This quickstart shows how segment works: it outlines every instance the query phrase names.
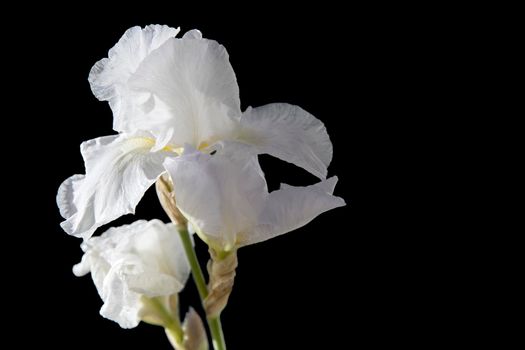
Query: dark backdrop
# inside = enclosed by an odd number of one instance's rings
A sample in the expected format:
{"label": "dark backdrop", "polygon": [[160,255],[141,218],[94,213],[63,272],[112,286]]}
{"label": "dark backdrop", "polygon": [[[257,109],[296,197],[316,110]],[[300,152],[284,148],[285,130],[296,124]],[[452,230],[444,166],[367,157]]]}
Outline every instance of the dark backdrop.
{"label": "dark backdrop", "polygon": [[[393,116],[389,111],[396,108],[403,80],[402,59],[404,23],[389,17],[389,8],[302,8],[289,11],[268,5],[234,9],[230,14],[149,3],[149,7],[112,11],[92,5],[74,9],[46,7],[33,9],[35,18],[16,42],[22,57],[17,59],[26,73],[18,80],[26,91],[12,131],[25,137],[22,158],[32,163],[19,168],[23,178],[17,182],[25,194],[15,202],[26,234],[19,234],[24,253],[15,261],[23,266],[23,272],[9,278],[17,287],[11,293],[24,301],[13,305],[17,327],[30,329],[31,336],[19,338],[20,342],[73,349],[170,349],[161,328],[142,324],[134,330],[123,330],[115,323],[98,316],[101,301],[89,276],[75,278],[70,269],[81,257],[80,240],[66,235],[59,227],[61,219],[55,204],[56,189],[69,175],[85,172],[78,145],[83,141],[112,133],[112,116],[109,106],[92,95],[86,78],[95,61],[107,56],[107,52],[130,26],[157,23],[181,28],[182,32],[195,28],[200,29],[205,37],[217,40],[227,48],[239,84],[243,108],[274,102],[285,102],[300,105],[325,123],[334,145],[334,158],[328,173],[340,177],[335,194],[344,198],[348,205],[323,214],[306,226],[286,235],[239,251],[239,266],[234,290],[222,319],[229,349],[315,349],[370,348],[380,344],[401,345],[414,342],[414,334],[425,330],[422,313],[433,303],[420,298],[419,293],[429,287],[414,282],[425,272],[413,267],[406,255],[408,238],[401,233],[406,226],[400,225],[392,232],[392,210],[402,211],[396,198],[387,197],[381,188],[397,185],[390,179],[399,171],[399,163],[384,160],[390,145],[381,141],[392,125],[400,123],[399,110]],[[261,159],[271,190],[282,182],[294,185],[306,185],[318,181],[303,170],[262,155]],[[137,209],[136,216],[119,219],[114,225],[159,217],[166,220],[153,191],[149,191]],[[191,280],[182,295],[183,313],[191,303],[199,309],[194,286]],[[204,263],[207,249],[198,243],[198,253]]]}

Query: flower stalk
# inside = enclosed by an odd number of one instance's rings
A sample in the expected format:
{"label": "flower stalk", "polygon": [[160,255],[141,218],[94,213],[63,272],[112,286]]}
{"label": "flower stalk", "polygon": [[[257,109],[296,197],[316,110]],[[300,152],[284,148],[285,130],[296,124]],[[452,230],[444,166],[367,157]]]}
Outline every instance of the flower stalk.
{"label": "flower stalk", "polygon": [[[191,268],[193,278],[203,305],[206,311],[206,301],[208,297],[208,290],[203,273],[194,249],[190,235],[187,229],[187,220],[177,208],[172,186],[171,182],[167,176],[161,176],[156,183],[156,188],[159,199],[163,208],[172,221],[176,224],[189,263]],[[211,335],[214,349],[217,350],[226,350],[226,346],[219,314],[209,317],[207,311],[207,320]]]}

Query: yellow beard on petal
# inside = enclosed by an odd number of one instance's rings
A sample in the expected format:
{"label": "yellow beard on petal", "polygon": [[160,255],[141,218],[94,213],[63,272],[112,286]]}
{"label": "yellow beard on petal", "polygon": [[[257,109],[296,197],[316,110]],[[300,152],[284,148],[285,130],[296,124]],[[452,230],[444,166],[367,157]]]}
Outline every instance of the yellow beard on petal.
{"label": "yellow beard on petal", "polygon": [[[148,148],[150,149],[155,146],[156,142],[157,141],[153,138],[149,137],[134,137],[129,140],[131,143],[142,148]],[[184,148],[182,147],[174,147],[170,145],[167,145],[160,150],[162,151],[169,152],[173,152],[179,155],[183,154]]]}

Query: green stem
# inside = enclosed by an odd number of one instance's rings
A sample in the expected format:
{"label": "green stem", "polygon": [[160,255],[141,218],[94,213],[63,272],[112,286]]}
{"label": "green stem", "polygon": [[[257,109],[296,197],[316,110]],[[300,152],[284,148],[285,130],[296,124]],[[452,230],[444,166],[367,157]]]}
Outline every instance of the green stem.
{"label": "green stem", "polygon": [[214,348],[217,350],[226,350],[226,346],[222,329],[221,320],[220,322],[220,317],[215,317],[217,318],[209,318],[207,319],[212,337],[213,343]]}
{"label": "green stem", "polygon": [[[188,231],[186,227],[178,224],[178,229],[192,272],[193,278],[197,287],[202,303],[208,295],[208,291],[202,270],[199,263]],[[226,350],[226,346],[221,324],[220,317],[213,318],[207,318],[207,320],[212,338],[213,344],[215,350]]]}
{"label": "green stem", "polygon": [[199,264],[188,230],[183,226],[178,226],[178,231],[180,235],[192,272],[193,277],[199,293],[200,297],[202,301],[208,296],[208,292],[204,276]]}

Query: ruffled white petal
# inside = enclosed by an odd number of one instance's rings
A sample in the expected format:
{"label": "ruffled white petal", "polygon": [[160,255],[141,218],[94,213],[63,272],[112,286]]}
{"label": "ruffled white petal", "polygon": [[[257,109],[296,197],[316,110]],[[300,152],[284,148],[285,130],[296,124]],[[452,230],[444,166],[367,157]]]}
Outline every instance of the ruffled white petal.
{"label": "ruffled white petal", "polygon": [[92,278],[95,285],[100,295],[103,287],[104,279],[108,274],[112,266],[106,261],[100,257],[99,252],[100,249],[96,250],[91,249],[87,242],[83,242],[81,246],[83,251],[86,252],[82,257],[81,261],[77,264],[73,266],[73,273],[78,277],[91,273]]}
{"label": "ruffled white petal", "polygon": [[141,301],[142,296],[152,297],[169,296],[179,292],[187,281],[190,270],[179,236],[173,224],[165,224],[158,220],[138,221],[133,224],[110,229],[99,237],[93,237],[86,241],[82,246],[85,253],[80,263],[74,267],[75,274],[90,272],[104,304],[100,313],[105,317],[117,322],[124,328],[133,328],[140,322],[141,309],[143,305]]}
{"label": "ruffled white petal", "polygon": [[126,128],[147,130],[153,133],[155,137],[164,139],[166,133],[172,133],[170,143],[178,147],[182,146],[186,143],[198,148],[222,139],[230,138],[236,128],[240,114],[239,90],[234,72],[230,64],[226,49],[214,41],[201,38],[200,31],[191,31],[181,39],[171,38],[146,58],[129,81],[129,88],[137,94],[141,94],[143,98],[134,100],[140,113],[128,113],[125,117]]}
{"label": "ruffled white petal", "polygon": [[70,177],[63,182],[59,188],[57,195],[57,203],[60,213],[62,217],[67,218],[71,217],[77,211],[73,203],[74,197],[74,187],[76,183],[83,180],[85,176],[77,174]]}
{"label": "ruffled white petal", "polygon": [[202,33],[198,30],[196,28],[185,33],[182,38],[185,39],[202,39]]}
{"label": "ruffled white petal", "polygon": [[297,187],[286,185],[282,185],[280,190],[271,192],[261,213],[258,219],[258,225],[250,232],[241,239],[241,246],[257,243],[294,230],[305,225],[320,214],[329,210],[345,205],[344,199],[332,195],[334,189],[337,182],[337,177],[333,177],[314,185],[305,187]]}
{"label": "ruffled white petal", "polygon": [[100,314],[106,318],[115,321],[123,328],[134,328],[140,323],[139,313],[142,306],[140,299],[141,295],[126,288],[124,280],[119,275],[119,271],[126,267],[121,264],[116,264],[110,269],[109,273],[105,276],[102,289],[99,293],[104,302],[104,303],[100,310]]}
{"label": "ruffled white petal", "polygon": [[60,187],[57,196],[57,203],[61,213],[66,220],[61,223],[62,228],[69,234],[80,237],[87,238],[93,234],[96,228],[109,222],[125,214],[132,213],[145,192],[164,171],[162,164],[166,157],[174,155],[174,153],[163,150],[156,152],[149,152],[155,143],[151,138],[125,135],[109,136],[91,140],[83,143],[81,149],[86,168],[86,175],[75,175],[66,180]]}
{"label": "ruffled white petal", "polygon": [[131,111],[127,108],[129,105],[122,101],[127,98],[129,93],[127,85],[127,82],[130,77],[137,69],[140,64],[151,52],[159,47],[170,38],[175,37],[180,30],[161,25],[150,25],[143,28],[136,26],[127,30],[117,44],[108,52],[108,58],[105,58],[96,63],[91,70],[88,79],[94,94],[99,100],[108,101],[114,113],[114,129],[118,131],[128,131],[122,121],[123,116]]}
{"label": "ruffled white petal", "polygon": [[248,108],[243,114],[241,120],[242,129],[240,140],[257,146],[259,153],[266,153],[303,168],[321,179],[326,178],[328,166],[332,158],[332,145],[325,127],[322,122],[309,113],[297,106],[283,103],[274,103],[255,108]]}
{"label": "ruffled white petal", "polygon": [[[241,232],[245,232],[255,225],[259,213],[262,209],[267,192],[266,184],[256,157],[242,152],[220,150],[214,155],[204,154],[187,146],[183,155],[177,158],[167,159],[164,164],[171,177],[174,184],[175,197],[179,208],[191,222],[201,238],[218,249],[228,250],[234,247],[237,235]],[[236,148],[232,143],[229,148]]]}

